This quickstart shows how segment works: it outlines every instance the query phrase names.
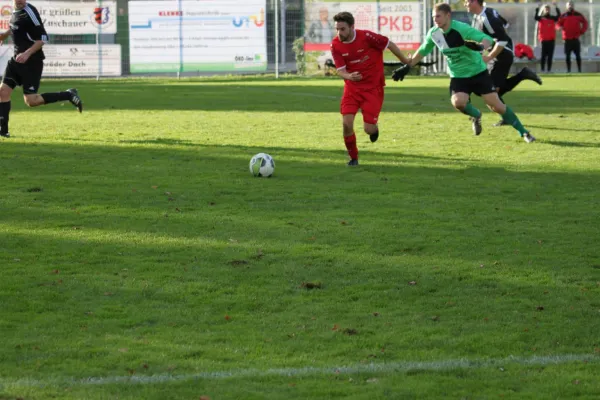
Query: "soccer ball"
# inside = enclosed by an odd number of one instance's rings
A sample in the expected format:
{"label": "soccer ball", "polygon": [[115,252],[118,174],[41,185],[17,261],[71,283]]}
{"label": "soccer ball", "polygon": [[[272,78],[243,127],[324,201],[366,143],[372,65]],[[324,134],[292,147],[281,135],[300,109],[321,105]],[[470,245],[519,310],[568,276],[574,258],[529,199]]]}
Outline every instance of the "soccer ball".
{"label": "soccer ball", "polygon": [[251,158],[249,165],[249,169],[251,174],[256,177],[271,177],[274,172],[275,166],[274,160],[269,154],[263,153],[258,153]]}

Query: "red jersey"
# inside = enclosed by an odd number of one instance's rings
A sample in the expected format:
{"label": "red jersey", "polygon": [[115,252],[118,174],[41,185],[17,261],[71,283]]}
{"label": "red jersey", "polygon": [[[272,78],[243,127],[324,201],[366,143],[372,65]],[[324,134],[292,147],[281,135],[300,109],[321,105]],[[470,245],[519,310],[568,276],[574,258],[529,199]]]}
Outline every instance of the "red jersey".
{"label": "red jersey", "polygon": [[573,39],[577,39],[587,31],[588,27],[588,22],[582,14],[576,11],[568,12],[561,15],[559,19],[558,24],[562,29],[562,36],[563,40]]}
{"label": "red jersey", "polygon": [[543,17],[538,20],[538,41],[554,41],[556,37],[556,23],[554,19],[550,18]]}
{"label": "red jersey", "polygon": [[362,80],[358,81],[352,81],[346,80],[345,83],[349,88],[375,88],[385,86],[385,81],[383,59],[383,52],[387,47],[389,43],[389,39],[385,36],[366,30],[357,30],[355,32],[355,37],[349,42],[342,42],[336,35],[331,44],[331,51],[336,68],[339,69],[345,67],[348,73],[359,72],[362,76]]}

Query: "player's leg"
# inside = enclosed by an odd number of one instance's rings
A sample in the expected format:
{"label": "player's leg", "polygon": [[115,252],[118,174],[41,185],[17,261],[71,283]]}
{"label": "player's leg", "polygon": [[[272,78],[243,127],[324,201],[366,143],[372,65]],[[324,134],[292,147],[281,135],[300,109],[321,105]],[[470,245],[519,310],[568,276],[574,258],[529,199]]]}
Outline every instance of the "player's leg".
{"label": "player's leg", "polygon": [[496,92],[491,92],[489,93],[480,95],[490,110],[501,115],[506,124],[511,126],[518,131],[521,137],[528,143],[535,141],[535,138],[530,133],[522,124],[519,119],[509,106],[502,102]]}
{"label": "player's leg", "polygon": [[455,109],[470,117],[472,124],[473,131],[475,135],[480,135],[482,131],[481,118],[482,114],[481,111],[474,107],[470,100],[470,94],[472,91],[470,81],[473,78],[451,78],[450,85],[451,103]]}
{"label": "player's leg", "polygon": [[11,96],[13,91],[16,86],[20,85],[21,79],[18,67],[19,67],[15,60],[12,57],[7,64],[0,87],[0,136],[8,138],[10,137],[9,128],[9,117],[11,109]]}
{"label": "player's leg", "polygon": [[363,92],[363,101],[361,104],[361,109],[363,117],[364,130],[369,136],[371,142],[377,142],[379,135],[378,122],[378,118],[382,108],[384,97],[384,89],[383,87]]}
{"label": "player's leg", "polygon": [[343,135],[345,146],[349,155],[350,159],[348,163],[349,166],[354,166],[358,165],[358,150],[356,140],[356,136],[353,128],[354,124],[355,114],[345,114],[342,116],[343,126]]}
{"label": "player's leg", "polygon": [[580,73],[582,72],[582,68],[581,49],[581,43],[578,39],[574,39],[574,51],[576,59],[579,74]]}
{"label": "player's leg", "polygon": [[567,73],[571,73],[571,56],[572,46],[571,42],[573,42],[569,39],[565,40],[564,45],[565,58],[567,69]]}
{"label": "player's leg", "polygon": [[358,94],[354,92],[345,85],[340,107],[340,111],[342,115],[343,135],[344,142],[350,158],[348,165],[353,166],[358,165],[358,150],[356,142],[356,136],[354,130],[354,121],[356,113],[358,112],[360,103]]}
{"label": "player's leg", "polygon": [[511,91],[524,80],[531,80],[541,85],[543,80],[533,71],[530,68],[526,67],[510,78],[507,78],[513,63],[513,57],[511,52],[508,56],[504,56],[495,64],[494,69],[491,75],[498,89],[499,87],[498,94],[501,99],[503,95]]}
{"label": "player's leg", "polygon": [[76,89],[70,89],[60,92],[53,92],[38,94],[43,70],[43,62],[40,60],[39,62],[27,63],[27,73],[23,78],[23,90],[25,103],[30,107],[35,107],[52,103],[66,101],[70,101],[81,113],[83,106]]}
{"label": "player's leg", "polygon": [[542,41],[541,44],[541,71],[544,72],[545,70],[548,59],[548,52],[549,48],[548,45],[549,41]]}
{"label": "player's leg", "polygon": [[547,41],[548,45],[548,52],[547,67],[547,71],[550,72],[551,72],[552,68],[554,51],[555,49],[555,41],[553,40],[549,41]]}

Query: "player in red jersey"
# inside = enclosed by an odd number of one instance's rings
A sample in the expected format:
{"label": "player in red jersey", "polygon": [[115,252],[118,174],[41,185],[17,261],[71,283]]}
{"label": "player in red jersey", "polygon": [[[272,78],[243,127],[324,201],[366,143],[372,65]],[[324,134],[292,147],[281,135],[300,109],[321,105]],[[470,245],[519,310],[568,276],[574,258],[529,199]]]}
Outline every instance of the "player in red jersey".
{"label": "player in red jersey", "polygon": [[366,30],[359,30],[354,28],[354,16],[348,12],[340,12],[333,17],[337,34],[331,44],[331,51],[338,74],[345,80],[344,92],[341,101],[341,113],[343,117],[343,137],[350,157],[349,166],[358,166],[358,151],[354,129],[354,118],[359,109],[362,111],[365,132],[370,136],[371,143],[377,141],[379,134],[377,123],[384,99],[384,89],[385,83],[383,57],[383,52],[387,47],[402,63],[409,64],[411,60],[392,42],[385,36]]}

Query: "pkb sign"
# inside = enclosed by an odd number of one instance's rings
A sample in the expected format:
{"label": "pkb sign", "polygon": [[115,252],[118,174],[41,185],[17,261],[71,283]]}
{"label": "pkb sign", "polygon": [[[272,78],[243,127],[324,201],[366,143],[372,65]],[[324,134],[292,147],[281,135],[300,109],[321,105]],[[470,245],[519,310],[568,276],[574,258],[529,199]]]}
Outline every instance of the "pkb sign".
{"label": "pkb sign", "polygon": [[381,32],[387,31],[392,32],[408,32],[413,31],[414,27],[413,17],[409,15],[399,16],[387,16],[383,15],[378,17],[378,30]]}

